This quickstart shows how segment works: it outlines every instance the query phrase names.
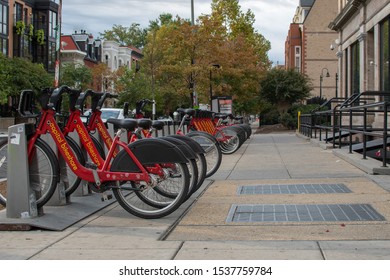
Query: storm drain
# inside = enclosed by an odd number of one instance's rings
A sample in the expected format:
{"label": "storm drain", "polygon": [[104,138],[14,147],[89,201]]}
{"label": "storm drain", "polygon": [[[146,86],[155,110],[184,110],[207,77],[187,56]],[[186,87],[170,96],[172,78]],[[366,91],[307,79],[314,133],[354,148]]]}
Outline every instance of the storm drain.
{"label": "storm drain", "polygon": [[250,195],[273,194],[310,194],[345,193],[351,193],[351,190],[347,188],[344,184],[265,184],[261,185],[247,186],[242,186],[238,187],[237,192],[238,195]]}
{"label": "storm drain", "polygon": [[386,219],[381,215],[369,204],[286,204],[253,204],[237,205],[232,205],[228,215],[227,222],[314,222],[337,221],[383,221]]}

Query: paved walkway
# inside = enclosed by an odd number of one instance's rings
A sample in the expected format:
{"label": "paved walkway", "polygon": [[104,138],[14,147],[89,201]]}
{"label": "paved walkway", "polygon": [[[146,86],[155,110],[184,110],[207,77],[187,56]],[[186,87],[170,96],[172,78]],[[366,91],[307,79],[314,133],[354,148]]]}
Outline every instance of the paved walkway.
{"label": "paved walkway", "polygon": [[[325,150],[290,132],[282,133],[253,135],[234,155],[224,155],[219,171],[205,182],[202,189],[178,211],[168,217],[157,220],[143,220],[132,216],[115,203],[108,206],[62,231],[35,230],[25,231],[0,232],[0,259],[57,259],[137,259],[161,260],[264,259],[272,260],[287,259],[309,260],[336,259],[357,259],[361,260],[380,259],[390,260],[390,191],[387,175],[370,175],[334,154],[332,150]],[[352,214],[361,211],[372,220],[356,220]],[[348,219],[339,216],[342,211]],[[334,205],[339,211],[331,212]],[[328,207],[329,212],[320,207]]]}

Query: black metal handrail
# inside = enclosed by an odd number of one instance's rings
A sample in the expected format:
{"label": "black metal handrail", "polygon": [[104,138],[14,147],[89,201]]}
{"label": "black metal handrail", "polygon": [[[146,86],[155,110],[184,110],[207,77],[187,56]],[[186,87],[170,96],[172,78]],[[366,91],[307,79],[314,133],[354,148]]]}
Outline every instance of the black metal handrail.
{"label": "black metal handrail", "polygon": [[[313,138],[313,131],[314,133],[314,138],[317,138],[317,132],[319,129],[319,140],[322,141],[322,136],[324,130],[325,132],[325,139],[328,143],[328,133],[332,131],[333,147],[336,147],[336,142],[340,147],[342,137],[340,130],[340,118],[339,109],[344,108],[353,107],[376,102],[375,101],[379,98],[388,96],[390,99],[390,92],[370,91],[366,91],[361,93],[356,93],[347,98],[333,98],[314,109],[308,114],[302,114],[300,120],[300,126],[299,131],[304,135]],[[337,132],[339,140],[338,143],[336,141]],[[329,108],[326,110],[323,108]]]}
{"label": "black metal handrail", "polygon": [[[383,152],[381,153],[382,159],[382,166],[385,167],[387,166],[386,162],[387,158],[387,141],[390,136],[388,130],[388,114],[390,106],[390,101],[382,101],[378,102],[356,106],[346,107],[339,109],[340,115],[340,119],[342,122],[342,116],[343,112],[347,112],[349,117],[349,126],[342,126],[340,122],[340,131],[345,131],[352,135],[352,133],[363,134],[363,139],[362,143],[363,145],[363,158],[365,159],[367,155],[367,136],[377,137],[378,138],[383,138],[382,147]],[[379,128],[374,130],[368,128],[367,121],[367,117],[370,113],[383,113],[383,128]],[[363,125],[361,129],[359,129],[353,126],[353,118],[358,111],[363,117]],[[350,136],[349,143],[349,152],[352,153],[352,136]]]}

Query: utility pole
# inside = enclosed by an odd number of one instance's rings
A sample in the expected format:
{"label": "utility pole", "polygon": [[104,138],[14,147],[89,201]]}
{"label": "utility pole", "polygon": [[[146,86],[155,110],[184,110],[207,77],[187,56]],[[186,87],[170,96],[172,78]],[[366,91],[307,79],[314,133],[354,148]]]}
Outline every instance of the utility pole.
{"label": "utility pole", "polygon": [[[192,107],[196,107],[198,104],[198,99],[196,93],[195,87],[195,83],[193,79],[193,75],[191,72],[190,83],[190,87],[192,91],[191,97],[192,97],[191,103],[192,101]],[[191,0],[191,25],[193,26],[195,25],[194,14],[194,0]],[[194,59],[192,57],[191,62],[191,66],[195,63]]]}

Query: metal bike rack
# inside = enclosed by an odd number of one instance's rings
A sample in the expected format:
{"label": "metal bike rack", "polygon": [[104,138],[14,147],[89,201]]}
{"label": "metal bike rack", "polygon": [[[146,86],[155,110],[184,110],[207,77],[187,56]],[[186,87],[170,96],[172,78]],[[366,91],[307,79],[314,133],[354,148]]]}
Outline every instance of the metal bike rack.
{"label": "metal bike rack", "polygon": [[6,214],[7,218],[33,218],[38,216],[39,212],[37,207],[35,191],[30,187],[27,151],[27,138],[26,130],[30,129],[30,125],[24,123],[8,127],[8,148],[7,191],[7,201]]}

